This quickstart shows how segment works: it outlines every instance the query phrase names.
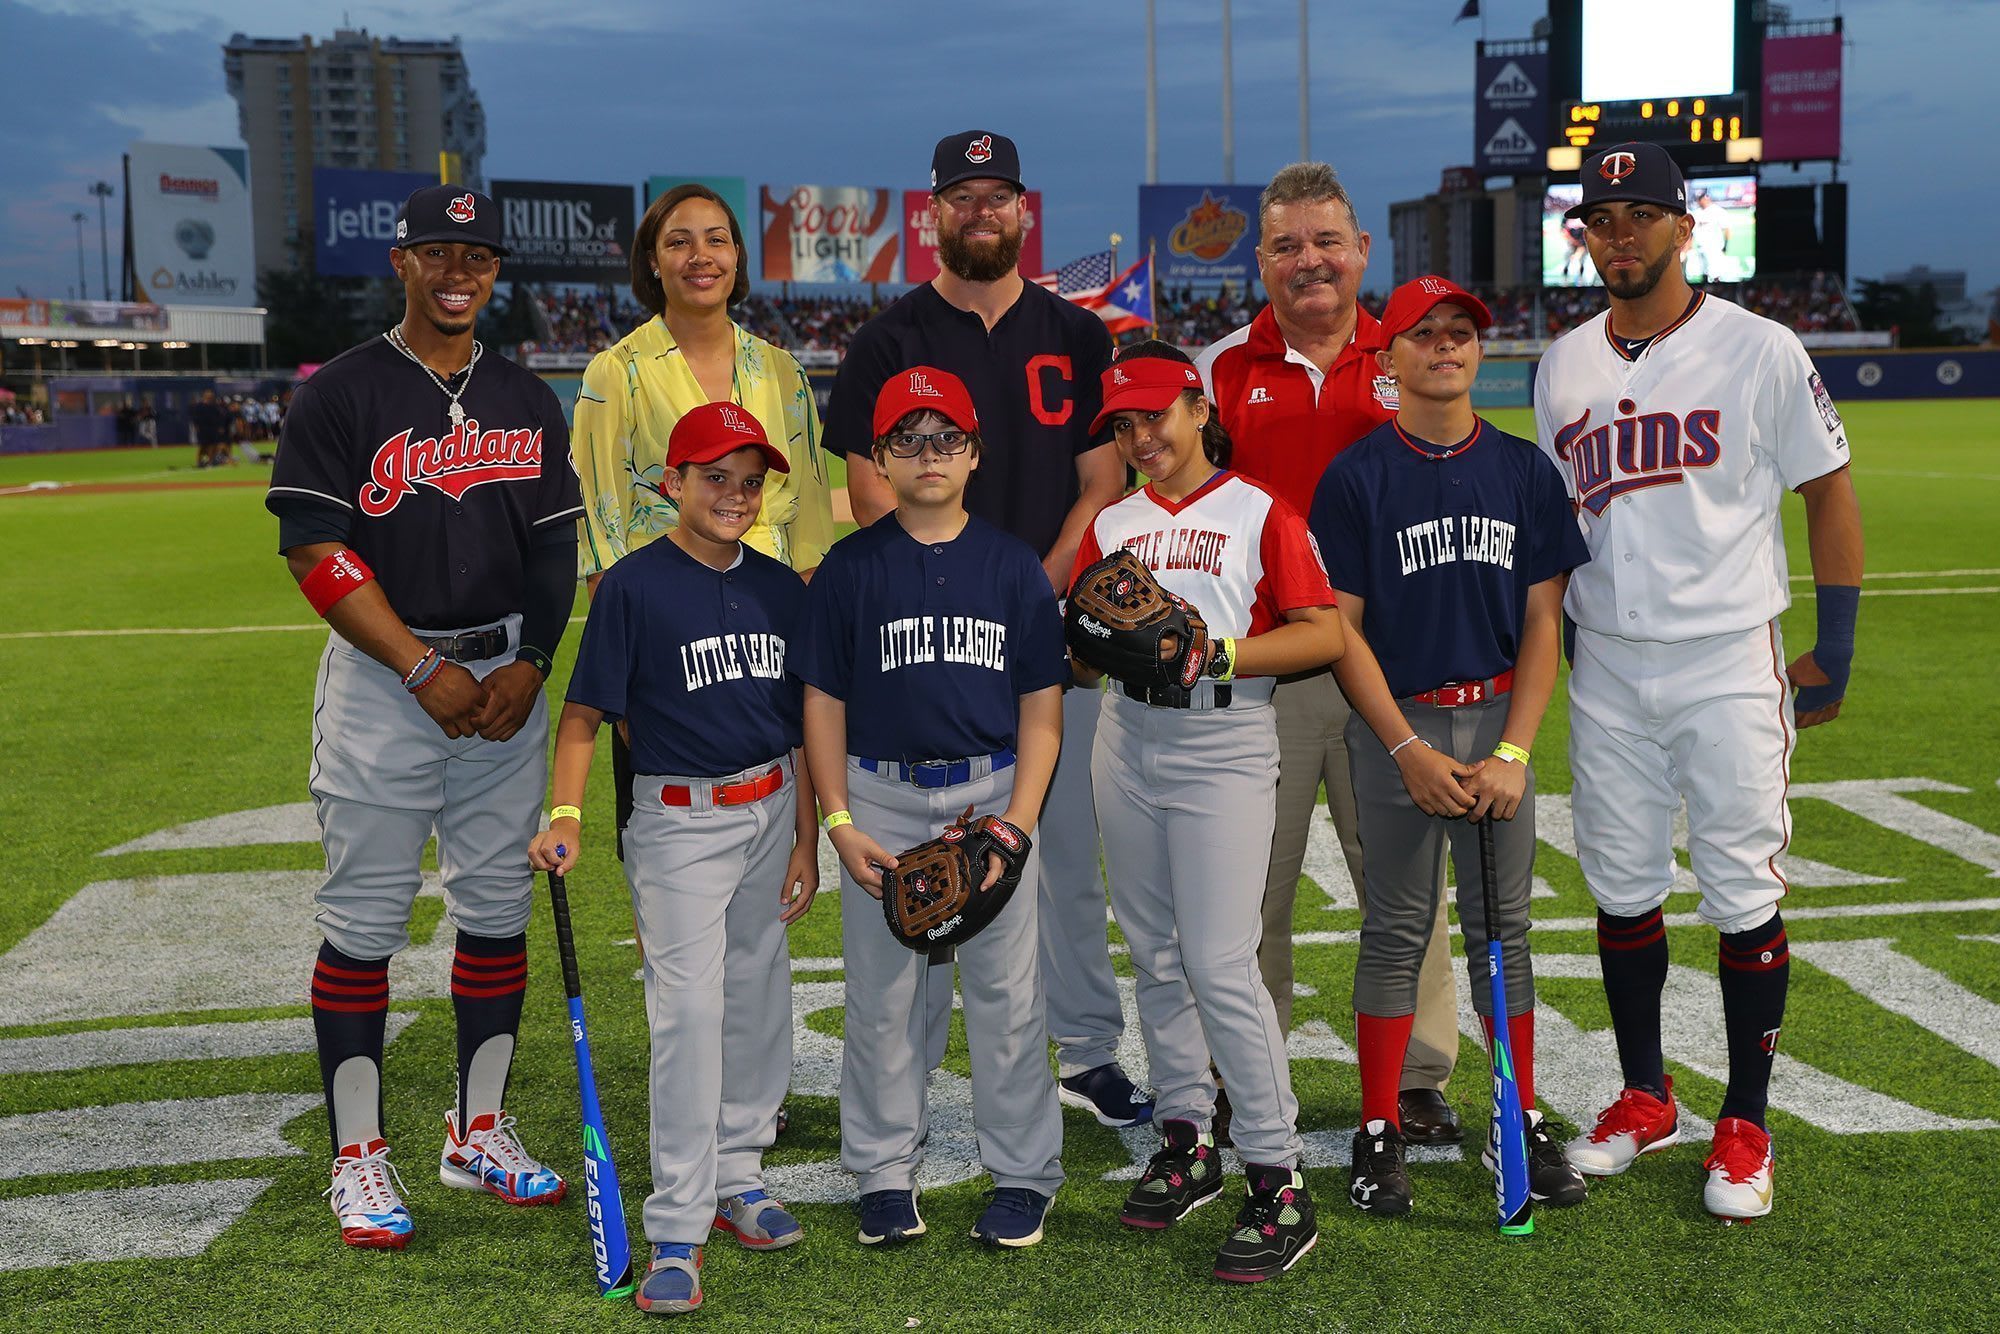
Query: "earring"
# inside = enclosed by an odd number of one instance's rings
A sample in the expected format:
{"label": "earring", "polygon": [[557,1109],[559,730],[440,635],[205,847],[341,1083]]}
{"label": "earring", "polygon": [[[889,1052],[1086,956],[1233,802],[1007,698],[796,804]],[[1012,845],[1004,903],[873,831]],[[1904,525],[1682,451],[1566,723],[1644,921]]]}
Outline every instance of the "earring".
{"label": "earring", "polygon": [[660,277],[660,271],[655,267],[652,271],[652,274],[656,279]]}

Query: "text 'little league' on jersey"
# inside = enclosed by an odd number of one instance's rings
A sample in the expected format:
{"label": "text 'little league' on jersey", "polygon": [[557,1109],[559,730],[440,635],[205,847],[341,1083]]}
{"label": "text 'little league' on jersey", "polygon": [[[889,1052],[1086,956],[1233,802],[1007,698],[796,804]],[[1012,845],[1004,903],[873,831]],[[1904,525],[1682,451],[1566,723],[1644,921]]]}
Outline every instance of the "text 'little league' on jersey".
{"label": "text 'little league' on jersey", "polygon": [[883,673],[914,664],[939,662],[967,664],[997,671],[1007,671],[1005,644],[1007,627],[1000,623],[963,615],[926,615],[892,620],[879,625],[880,669]]}
{"label": "text 'little league' on jersey", "polygon": [[774,633],[731,633],[703,638],[681,645],[680,654],[687,690],[691,692],[722,681],[739,680],[748,677],[769,680],[782,680],[785,675],[785,640]]}
{"label": "text 'little league' on jersey", "polygon": [[1156,573],[1180,570],[1195,570],[1219,577],[1223,574],[1223,557],[1230,540],[1230,533],[1211,530],[1178,527],[1134,535],[1122,544]]}
{"label": "text 'little league' on jersey", "polygon": [[1447,516],[1407,526],[1395,533],[1402,575],[1433,567],[1461,561],[1482,562],[1513,569],[1516,525],[1479,515]]}

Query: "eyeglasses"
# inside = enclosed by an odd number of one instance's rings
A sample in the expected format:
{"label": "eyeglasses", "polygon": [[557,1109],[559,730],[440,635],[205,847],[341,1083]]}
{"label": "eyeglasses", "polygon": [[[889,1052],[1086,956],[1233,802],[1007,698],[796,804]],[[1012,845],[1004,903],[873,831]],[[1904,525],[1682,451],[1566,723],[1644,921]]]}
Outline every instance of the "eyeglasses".
{"label": "eyeglasses", "polygon": [[927,446],[933,446],[941,456],[955,456],[969,448],[971,438],[969,433],[953,429],[948,429],[928,434],[910,432],[898,433],[887,437],[887,450],[892,456],[900,458],[915,458],[922,454]]}

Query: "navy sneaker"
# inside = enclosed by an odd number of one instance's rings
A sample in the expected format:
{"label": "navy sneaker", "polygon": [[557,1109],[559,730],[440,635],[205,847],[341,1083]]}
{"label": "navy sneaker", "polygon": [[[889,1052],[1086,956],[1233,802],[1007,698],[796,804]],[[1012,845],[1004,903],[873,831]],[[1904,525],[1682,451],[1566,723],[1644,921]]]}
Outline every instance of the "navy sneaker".
{"label": "navy sneaker", "polygon": [[1043,1225],[1053,1197],[1029,1189],[1000,1187],[992,1192],[990,1202],[970,1234],[974,1239],[991,1246],[1011,1248],[1023,1248],[1035,1245],[1044,1238]]}
{"label": "navy sneaker", "polygon": [[691,1244],[662,1243],[654,1245],[651,1264],[634,1295],[635,1303],[639,1309],[650,1314],[669,1315],[690,1313],[700,1307],[703,1299],[699,1273],[703,1260],[701,1247]]}
{"label": "navy sneaker", "polygon": [[858,1239],[864,1245],[894,1245],[924,1234],[927,1229],[917,1209],[917,1191],[896,1189],[865,1193],[861,1198],[861,1221]]}
{"label": "navy sneaker", "polygon": [[1123,1128],[1152,1121],[1154,1100],[1140,1091],[1115,1062],[1060,1080],[1058,1091],[1060,1103],[1090,1111],[1102,1125],[1113,1128]]}

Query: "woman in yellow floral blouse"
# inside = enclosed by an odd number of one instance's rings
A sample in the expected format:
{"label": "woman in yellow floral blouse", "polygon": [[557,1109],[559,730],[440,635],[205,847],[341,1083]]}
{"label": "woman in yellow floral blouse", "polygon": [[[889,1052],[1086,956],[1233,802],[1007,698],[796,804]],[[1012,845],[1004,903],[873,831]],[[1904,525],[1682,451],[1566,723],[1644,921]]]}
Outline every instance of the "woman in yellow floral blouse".
{"label": "woman in yellow floral blouse", "polygon": [[729,309],[749,293],[748,259],[739,221],[718,193],[692,182],[665,192],[644,212],[632,251],[632,291],[654,317],[593,359],[585,373],[575,410],[571,444],[586,507],[579,546],[580,571],[594,586],[605,567],[676,526],[678,507],[665,493],[662,474],[669,433],[684,411],[707,401],[734,401],[757,417],[771,442],[786,454],[792,471],[767,477],[762,513],[744,540],[809,577],[835,538],[818,415],[810,386],[793,355],[751,334],[731,320]]}

